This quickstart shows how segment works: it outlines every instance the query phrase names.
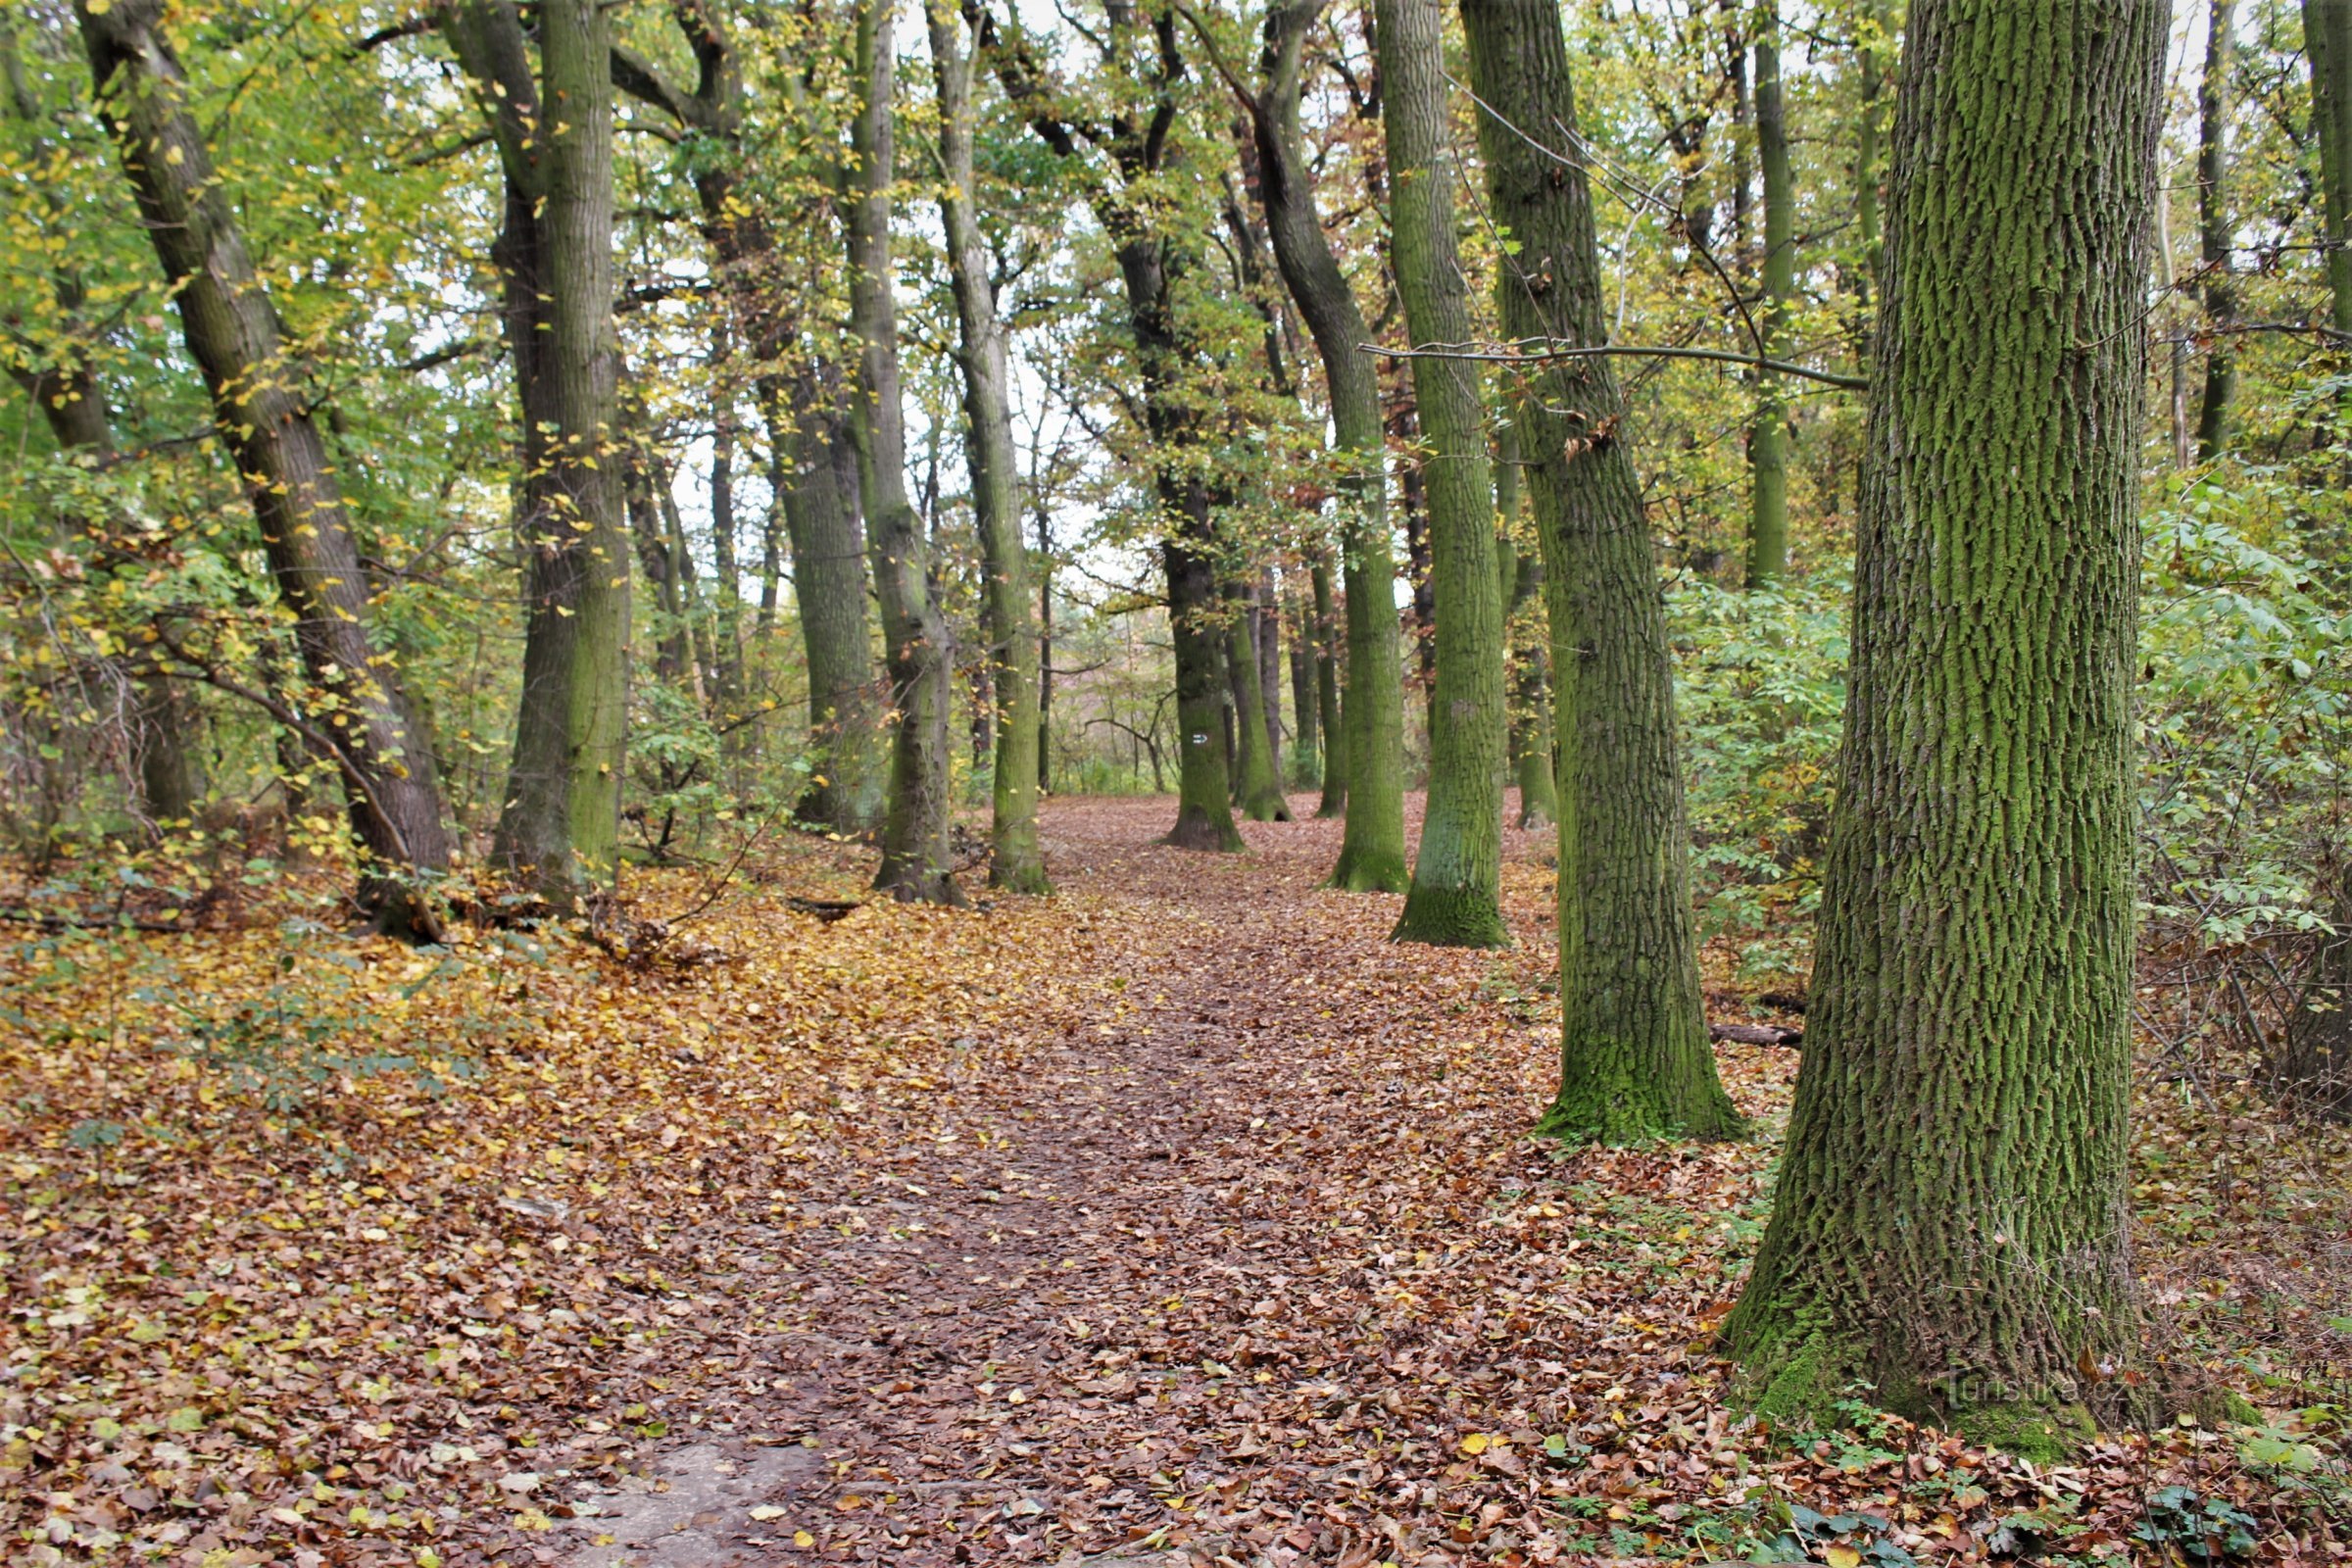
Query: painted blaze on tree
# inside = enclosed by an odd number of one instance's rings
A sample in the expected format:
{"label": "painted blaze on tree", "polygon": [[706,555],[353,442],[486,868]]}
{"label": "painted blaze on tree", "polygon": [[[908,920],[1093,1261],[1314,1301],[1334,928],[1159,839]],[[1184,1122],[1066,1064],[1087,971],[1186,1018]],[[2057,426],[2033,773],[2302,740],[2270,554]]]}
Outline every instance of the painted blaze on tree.
{"label": "painted blaze on tree", "polygon": [[1842,781],[1833,819],[1807,1042],[1771,1223],[1749,1284],[1724,1333],[1764,1411],[1817,1412],[1858,1383],[1880,1403],[2027,1453],[2052,1451],[2120,1404],[2126,1383],[2095,1370],[2128,1357],[2135,1343],[2125,1179],[2132,894],[2129,745],[2137,552],[2133,500],[2144,347],[2141,323],[2167,7],[2145,0],[2017,6],[2009,0],[1920,0],[1913,8],[1893,144],[1884,309],[1874,352]]}

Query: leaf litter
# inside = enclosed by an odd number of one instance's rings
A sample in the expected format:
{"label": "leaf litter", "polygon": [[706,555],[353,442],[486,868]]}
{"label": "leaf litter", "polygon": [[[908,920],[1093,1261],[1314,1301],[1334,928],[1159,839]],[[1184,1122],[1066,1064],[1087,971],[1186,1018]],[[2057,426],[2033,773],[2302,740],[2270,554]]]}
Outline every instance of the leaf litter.
{"label": "leaf litter", "polygon": [[[0,1538],[24,1562],[241,1564],[1150,1563],[1174,1564],[1705,1562],[1744,1550],[1833,1563],[2204,1560],[2189,1544],[2278,1562],[2336,1560],[2343,1516],[2329,1433],[2279,1429],[2260,1440],[2193,1425],[2105,1439],[2068,1466],[2038,1469],[1855,1407],[1838,1432],[1774,1434],[1738,1415],[1708,1344],[1760,1232],[1772,1142],[1555,1152],[1525,1138],[1550,1088],[1549,883],[1538,835],[1514,835],[1505,897],[1520,945],[1501,955],[1390,946],[1396,900],[1321,892],[1334,824],[1248,825],[1250,856],[1209,858],[1152,846],[1162,803],[1061,800],[1046,817],[1060,896],[962,914],[858,900],[858,852],[800,843],[697,922],[693,962],[666,965],[612,942],[472,938],[452,956],[314,934],[348,959],[335,1016],[365,1025],[301,1097],[268,1109],[267,1080],[185,1047],[187,1001],[310,1051],[335,1024],[285,1023],[289,937],[259,917],[228,931],[27,940],[9,952],[0,1087],[13,1110],[0,1149]],[[2143,1121],[2143,1270],[2188,1345],[2243,1330],[2259,1298],[2300,1395],[2345,1377],[2344,1340],[2310,1288],[2345,1245],[2341,1141],[2297,1144],[2287,1183],[2230,1179],[2273,1252],[2220,1255],[2209,1123],[2159,1095]],[[1717,1048],[1735,1099],[1770,1123],[1785,1113],[1795,1054],[1728,1041]],[[676,872],[632,877],[632,903],[653,910],[696,902]]]}

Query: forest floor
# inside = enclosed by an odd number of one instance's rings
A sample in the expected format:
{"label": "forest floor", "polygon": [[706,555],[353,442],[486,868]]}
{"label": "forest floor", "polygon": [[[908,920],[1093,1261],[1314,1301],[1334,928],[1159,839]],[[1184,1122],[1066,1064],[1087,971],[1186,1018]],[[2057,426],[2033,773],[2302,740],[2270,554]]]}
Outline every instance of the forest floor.
{"label": "forest floor", "polygon": [[[2275,1432],[2176,1427],[2101,1441],[2069,1466],[2034,1468],[1871,1413],[1833,1433],[1770,1432],[1739,1417],[1707,1343],[1753,1251],[1794,1052],[1720,1047],[1732,1095],[1774,1133],[1749,1145],[1558,1152],[1526,1139],[1555,1071],[1546,835],[1513,835],[1505,897],[1519,945],[1498,955],[1388,945],[1398,900],[1320,892],[1336,824],[1249,825],[1250,855],[1207,858],[1154,847],[1166,802],[1056,800],[1046,818],[1057,897],[955,912],[858,903],[862,851],[802,839],[767,847],[748,887],[680,871],[632,879],[633,925],[603,944],[481,936],[437,956],[306,926],[277,886],[124,932],[33,927],[7,954],[0,1070],[0,1556],[30,1562],[695,1565],[742,1562],[1265,1564],[1699,1562],[1768,1550],[1846,1568],[1972,1561],[2342,1561],[2348,1496],[2322,1402],[2351,1405],[2352,1152],[2164,1083],[2139,1107],[2141,1260],[2165,1353],[2209,1365],[2274,1413]],[[1753,1004],[1717,984],[1716,1018],[1748,1021]]]}

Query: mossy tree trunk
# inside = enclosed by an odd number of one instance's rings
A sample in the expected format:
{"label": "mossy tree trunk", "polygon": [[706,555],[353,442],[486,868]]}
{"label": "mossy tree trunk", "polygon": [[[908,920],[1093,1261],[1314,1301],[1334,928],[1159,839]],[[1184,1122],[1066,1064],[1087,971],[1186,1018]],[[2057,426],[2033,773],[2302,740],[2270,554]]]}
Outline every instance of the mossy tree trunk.
{"label": "mossy tree trunk", "polygon": [[947,625],[930,588],[927,539],[906,486],[905,432],[890,224],[895,168],[895,0],[860,0],[856,23],[856,75],[860,96],[851,134],[857,166],[852,174],[849,233],[852,330],[859,346],[859,365],[850,423],[868,518],[867,550],[881,615],[892,710],[889,780],[876,887],[904,901],[961,905],[962,895],[955,882],[949,842],[951,663]]}
{"label": "mossy tree trunk", "polygon": [[1724,1337],[1763,1409],[1785,1418],[1820,1413],[1857,1382],[1881,1404],[2026,1453],[2055,1452],[2120,1386],[2083,1371],[2135,1348],[2126,1181],[2133,898],[2131,738],[2138,551],[2133,500],[2143,399],[2142,283],[2147,271],[2168,8],[2141,0],[2099,0],[2022,13],[2002,0],[1916,0],[1892,141],[1884,294],[1874,352],[1842,774],[1833,815],[1805,1052],[1767,1236]]}
{"label": "mossy tree trunk", "polygon": [[369,636],[368,584],[339,482],[305,390],[309,377],[287,352],[286,333],[247,250],[229,190],[222,184],[190,103],[189,80],[164,33],[162,0],[116,0],[106,8],[79,7],[79,22],[99,104],[162,270],[172,284],[185,343],[205,381],[219,433],[244,482],[277,592],[294,619],[294,638],[318,702],[303,710],[269,691],[245,693],[331,760],[346,790],[350,826],[361,863],[359,903],[380,928],[396,934],[431,939],[443,928],[438,901],[426,883],[449,865],[450,841],[432,758],[422,737],[411,733],[396,675]]}
{"label": "mossy tree trunk", "polygon": [[524,551],[525,647],[515,736],[493,854],[557,905],[570,906],[612,877],[617,866],[630,605],[618,345],[612,321],[612,97],[609,18],[586,0],[542,6],[537,17],[537,71],[519,8],[506,0],[470,0],[443,14],[441,28],[474,88],[504,173],[504,215],[493,257],[502,281],[502,318],[520,409],[517,529]]}
{"label": "mossy tree trunk", "polygon": [[[1340,545],[1345,600],[1346,703],[1341,709],[1336,669],[1326,677],[1334,688],[1322,717],[1327,740],[1321,816],[1346,813],[1343,844],[1330,883],[1345,890],[1397,892],[1408,886],[1402,805],[1402,682],[1385,466],[1386,444],[1377,363],[1359,350],[1372,336],[1320,220],[1299,119],[1301,50],[1325,0],[1288,0],[1268,10],[1258,92],[1250,106],[1260,170],[1258,190],[1278,270],[1323,362],[1336,446],[1345,463],[1339,486]],[[1333,588],[1327,564],[1316,578],[1318,623],[1331,627]]]}
{"label": "mossy tree trunk", "polygon": [[1322,783],[1320,711],[1316,687],[1320,660],[1311,603],[1300,596],[1294,574],[1284,608],[1284,618],[1290,632],[1289,662],[1296,730],[1290,783],[1300,789],[1315,789]]}
{"label": "mossy tree trunk", "polygon": [[967,430],[966,458],[985,580],[984,589],[985,669],[995,710],[991,886],[1039,895],[1050,891],[1038,834],[1039,639],[1027,552],[1022,535],[1015,451],[1010,419],[1006,344],[975,205],[971,65],[948,0],[925,0],[938,98],[941,153],[946,179],[940,202],[960,333],[958,356]]}
{"label": "mossy tree trunk", "polygon": [[2197,164],[2200,258],[2203,269],[2203,300],[2213,336],[2206,352],[2206,370],[2196,428],[2197,455],[2200,462],[2211,461],[2226,449],[2238,376],[2233,329],[2238,316],[2232,265],[2232,225],[2228,191],[2228,131],[2230,103],[2230,80],[2233,61],[2234,0],[2211,0],[2208,48],[2199,96],[2200,131]]}
{"label": "mossy tree trunk", "polygon": [[[1510,382],[1512,412],[1543,553],[1558,736],[1558,946],[1563,1029],[1561,1086],[1539,1130],[1563,1139],[1620,1141],[1662,1135],[1713,1138],[1738,1134],[1742,1124],[1720,1084],[1704,1022],[1690,902],[1688,848],[1670,657],[1653,553],[1636,471],[1624,444],[1625,401],[1605,357],[1523,368]],[[1577,143],[1573,90],[1557,12],[1496,0],[1463,0],[1473,88],[1490,109],[1479,124],[1493,214],[1518,245],[1502,283],[1503,323],[1509,338],[1577,347],[1601,346],[1608,336],[1590,190],[1582,165],[1552,155]]]}
{"label": "mossy tree trunk", "polygon": [[2313,103],[2312,128],[2319,155],[2327,273],[2330,283],[2333,326],[2337,332],[2352,333],[2352,0],[2302,0],[2306,54],[2310,62]]}
{"label": "mossy tree trunk", "polygon": [[[1778,0],[1765,0],[1756,13],[1754,110],[1757,150],[1762,178],[1764,246],[1762,333],[1764,358],[1777,358],[1783,353],[1788,304],[1794,293],[1793,191],[1779,48]],[[1750,588],[1775,584],[1786,574],[1788,560],[1788,410],[1782,378],[1759,368],[1755,413],[1749,435],[1751,519],[1745,581]]]}
{"label": "mossy tree trunk", "polygon": [[[1431,703],[1431,766],[1419,854],[1394,940],[1475,947],[1502,946],[1509,940],[1498,907],[1502,784],[1506,723],[1500,602],[1495,574],[1494,492],[1483,403],[1476,365],[1468,360],[1428,357],[1411,362],[1422,436],[1420,456],[1431,546],[1436,662]],[[1443,56],[1443,0],[1380,0],[1376,12],[1391,200],[1392,257],[1410,340],[1417,345],[1458,345],[1472,340],[1467,284],[1455,246],[1452,159]]]}

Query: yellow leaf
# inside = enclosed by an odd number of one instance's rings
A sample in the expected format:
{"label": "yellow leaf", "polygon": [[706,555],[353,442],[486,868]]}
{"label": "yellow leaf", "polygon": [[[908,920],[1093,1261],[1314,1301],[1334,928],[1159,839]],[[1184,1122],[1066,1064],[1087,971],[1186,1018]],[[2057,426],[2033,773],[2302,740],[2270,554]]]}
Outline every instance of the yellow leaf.
{"label": "yellow leaf", "polygon": [[795,1532],[793,1543],[796,1547],[806,1549],[814,1545],[815,1538],[806,1530],[800,1530]]}
{"label": "yellow leaf", "polygon": [[771,1504],[762,1504],[749,1509],[749,1514],[752,1519],[762,1522],[772,1520],[783,1516],[787,1510],[782,1507]]}
{"label": "yellow leaf", "polygon": [[1484,1452],[1489,1445],[1489,1437],[1483,1433],[1473,1433],[1461,1440],[1458,1446],[1460,1451],[1466,1455],[1475,1456]]}
{"label": "yellow leaf", "polygon": [[1859,1568],[1861,1554],[1854,1547],[1841,1544],[1829,1545],[1825,1551],[1825,1557],[1831,1568]]}

